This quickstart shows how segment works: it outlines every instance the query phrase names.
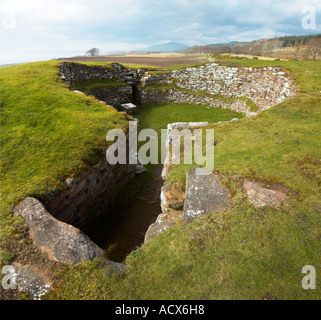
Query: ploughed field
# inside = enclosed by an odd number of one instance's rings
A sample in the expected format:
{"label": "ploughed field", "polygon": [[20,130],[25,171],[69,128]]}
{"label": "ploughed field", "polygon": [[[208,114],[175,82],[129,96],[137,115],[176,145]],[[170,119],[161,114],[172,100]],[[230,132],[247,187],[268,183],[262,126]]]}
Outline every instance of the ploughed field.
{"label": "ploughed field", "polygon": [[190,55],[186,56],[182,54],[172,54],[170,55],[109,55],[92,57],[86,56],[79,56],[67,58],[61,58],[57,60],[60,61],[85,62],[116,62],[126,64],[146,65],[153,66],[162,67],[166,67],[174,65],[187,64],[192,64],[204,62],[209,61],[201,55]]}

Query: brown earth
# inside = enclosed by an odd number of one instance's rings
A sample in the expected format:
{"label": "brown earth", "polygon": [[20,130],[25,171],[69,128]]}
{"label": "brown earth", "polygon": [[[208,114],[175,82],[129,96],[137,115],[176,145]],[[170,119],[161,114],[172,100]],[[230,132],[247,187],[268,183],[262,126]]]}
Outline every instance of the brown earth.
{"label": "brown earth", "polygon": [[60,58],[56,60],[61,61],[84,62],[116,62],[124,64],[130,64],[145,65],[159,67],[166,67],[174,65],[187,64],[192,64],[204,62],[209,61],[201,55],[187,55],[189,56],[181,55],[174,55],[154,56],[156,55],[121,55],[89,57],[90,56],[79,56],[67,58]]}

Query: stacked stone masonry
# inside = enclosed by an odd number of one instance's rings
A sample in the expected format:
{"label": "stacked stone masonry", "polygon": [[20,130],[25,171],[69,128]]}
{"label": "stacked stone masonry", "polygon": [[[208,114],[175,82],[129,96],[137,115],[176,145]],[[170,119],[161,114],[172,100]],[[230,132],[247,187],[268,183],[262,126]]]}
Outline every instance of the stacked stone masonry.
{"label": "stacked stone masonry", "polygon": [[60,71],[64,80],[71,84],[73,84],[79,81],[83,81],[93,79],[111,79],[120,78],[120,74],[126,70],[121,65],[117,63],[112,63],[111,67],[95,66],[88,66],[84,64],[69,62],[64,62],[59,65]]}
{"label": "stacked stone masonry", "polygon": [[229,100],[215,99],[198,95],[195,95],[183,92],[177,89],[161,90],[145,90],[141,87],[139,90],[139,101],[141,105],[167,104],[168,103],[190,104],[207,105],[213,107],[232,110],[246,114],[248,114],[251,112],[246,102],[246,101],[238,99]]}
{"label": "stacked stone masonry", "polygon": [[[141,100],[142,104],[148,104],[152,102],[157,102],[161,100],[156,98],[157,92],[151,93],[144,89],[151,85],[175,85],[179,88],[185,89],[196,92],[202,91],[215,96],[220,96],[228,98],[237,98],[243,97],[251,99],[257,106],[260,112],[283,101],[296,92],[296,88],[292,79],[279,67],[251,68],[253,67],[231,67],[221,66],[215,63],[210,63],[203,66],[180,69],[166,73],[153,75],[147,72],[142,79],[142,85]],[[207,104],[219,107],[228,108],[245,113],[247,113],[251,111],[248,108],[245,112],[246,105],[245,101],[235,99],[235,102],[227,101],[222,101],[219,99],[212,99],[207,97],[190,95],[182,93],[177,93],[178,90],[162,90],[160,94],[162,98],[167,94],[166,102],[171,102]]]}
{"label": "stacked stone masonry", "polygon": [[133,102],[133,95],[132,88],[130,85],[126,85],[128,86],[112,87],[94,88],[89,90],[88,95],[92,95],[93,96],[99,100],[104,102],[118,109],[120,108],[122,104],[129,103]]}
{"label": "stacked stone masonry", "polygon": [[120,164],[112,165],[108,164],[105,156],[103,156],[100,162],[92,167],[87,171],[78,176],[71,175],[65,179],[64,183],[67,188],[61,193],[47,197],[43,202],[47,209],[53,216],[59,220],[73,225],[85,231],[100,215],[105,213],[119,192],[129,181],[135,177],[136,165],[130,165]]}
{"label": "stacked stone masonry", "polygon": [[[118,92],[113,90],[100,88],[94,89],[89,93],[116,108],[123,103],[135,101],[141,105],[173,103],[192,104],[203,104],[215,107],[230,109],[249,115],[253,113],[247,101],[241,98],[251,99],[257,106],[255,114],[271,107],[285,100],[296,92],[296,88],[292,79],[279,67],[254,68],[250,67],[232,67],[222,66],[216,63],[210,63],[196,67],[184,68],[168,72],[154,73],[141,69],[126,69],[118,63],[114,63],[108,68],[100,66],[89,66],[77,63],[63,62],[60,66],[62,78],[71,84],[81,80],[98,79],[119,79],[128,84]],[[157,86],[165,85],[174,86],[165,90],[158,90]],[[203,92],[212,96],[196,94],[191,93],[198,93]],[[228,99],[216,98],[216,96],[220,96]],[[128,86],[134,86],[134,91]],[[191,92],[184,92],[184,89]]]}

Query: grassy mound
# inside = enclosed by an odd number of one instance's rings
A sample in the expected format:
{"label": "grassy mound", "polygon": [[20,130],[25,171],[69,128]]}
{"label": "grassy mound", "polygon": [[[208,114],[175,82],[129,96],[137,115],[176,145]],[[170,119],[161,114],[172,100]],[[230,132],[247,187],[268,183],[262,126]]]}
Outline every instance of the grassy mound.
{"label": "grassy mound", "polygon": [[105,146],[105,136],[108,130],[116,127],[127,128],[127,120],[112,108],[100,103],[95,99],[71,92],[63,81],[59,80],[57,63],[51,61],[27,64],[1,70],[1,215],[1,247],[1,263],[8,263],[8,253],[5,249],[7,241],[11,241],[14,232],[15,224],[11,215],[11,210],[14,204],[29,195],[41,198],[51,192],[62,187],[62,179],[68,174],[72,173],[76,174],[96,162]]}
{"label": "grassy mound", "polygon": [[[233,196],[233,206],[227,212],[206,217],[197,220],[185,227],[179,225],[153,239],[141,248],[132,252],[126,259],[131,268],[123,274],[108,279],[98,262],[67,268],[60,272],[59,276],[64,278],[64,283],[48,296],[48,298],[133,299],[321,299],[321,288],[318,282],[316,290],[303,290],[301,284],[303,276],[301,272],[304,265],[313,265],[320,274],[321,199],[320,195],[321,179],[320,165],[321,135],[321,98],[320,94],[321,70],[321,62],[280,62],[240,60],[237,65],[247,65],[257,67],[281,65],[289,71],[296,80],[299,90],[296,96],[252,119],[243,118],[239,123],[221,124],[213,124],[217,144],[215,152],[215,169],[221,173]],[[252,207],[242,192],[241,179],[245,177],[267,184],[281,185],[288,190],[288,200],[278,209]],[[173,183],[184,183],[185,173],[189,166],[180,165],[175,167],[167,181]],[[150,116],[149,126],[158,126],[158,118]],[[90,281],[84,281],[85,277],[90,277]],[[225,64],[235,65],[234,61]]]}
{"label": "grassy mound", "polygon": [[[126,261],[130,268],[121,274],[110,277],[99,261],[72,266],[62,265],[54,273],[57,287],[47,295],[47,299],[321,299],[321,285],[317,279],[317,290],[304,290],[301,285],[303,265],[314,265],[320,278],[321,230],[321,162],[320,158],[321,142],[321,62],[239,60],[223,62],[228,65],[243,65],[259,67],[280,65],[288,70],[295,80],[299,90],[297,95],[262,113],[257,118],[244,118],[236,123],[209,125],[216,130],[215,169],[221,174],[233,197],[233,205],[227,212],[203,217],[184,227],[179,225],[160,235],[130,254]],[[28,194],[43,195],[49,190],[58,187],[65,171],[76,168],[83,168],[92,158],[92,154],[87,154],[88,146],[100,148],[108,127],[125,125],[125,120],[112,110],[107,109],[91,98],[69,92],[65,84],[57,80],[57,70],[53,61],[4,69],[2,75],[2,101],[1,105],[2,137],[2,196],[5,232],[9,227],[11,206]],[[288,195],[286,202],[278,209],[252,207],[244,195],[241,183],[244,177],[270,185],[278,185],[285,189]],[[157,129],[162,128],[159,113],[166,110],[142,108],[141,112],[146,126]],[[176,165],[168,178],[168,182],[184,184],[186,171],[192,166]],[[168,105],[168,115],[176,108]]]}

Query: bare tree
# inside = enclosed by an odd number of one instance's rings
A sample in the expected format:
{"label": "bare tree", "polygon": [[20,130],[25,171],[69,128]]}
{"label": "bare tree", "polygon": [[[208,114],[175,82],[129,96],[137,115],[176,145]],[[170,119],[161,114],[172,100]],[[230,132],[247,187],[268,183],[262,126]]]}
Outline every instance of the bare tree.
{"label": "bare tree", "polygon": [[86,55],[95,56],[99,55],[99,49],[97,48],[93,48],[89,50],[86,52]]}
{"label": "bare tree", "polygon": [[321,56],[321,39],[311,39],[308,43],[308,49],[307,49],[309,53],[312,57],[313,60],[315,60],[319,57]]}

